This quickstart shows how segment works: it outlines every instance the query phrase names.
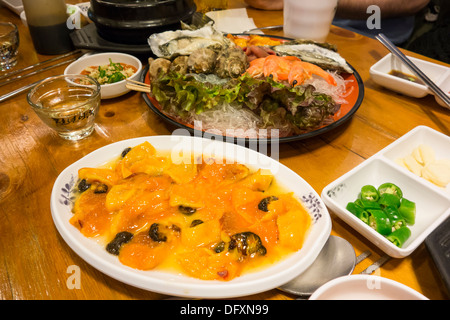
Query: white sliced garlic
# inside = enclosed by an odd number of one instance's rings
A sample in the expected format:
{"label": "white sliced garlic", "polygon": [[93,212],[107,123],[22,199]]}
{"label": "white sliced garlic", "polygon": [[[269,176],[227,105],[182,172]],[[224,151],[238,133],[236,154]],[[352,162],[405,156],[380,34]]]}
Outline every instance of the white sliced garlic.
{"label": "white sliced garlic", "polygon": [[422,167],[416,160],[412,155],[407,155],[403,160],[406,166],[410,171],[419,176],[421,176]]}
{"label": "white sliced garlic", "polygon": [[435,161],[435,153],[433,149],[429,146],[424,144],[420,144],[418,148],[420,153],[423,165],[425,165],[434,161]]}
{"label": "white sliced garlic", "polygon": [[406,156],[403,158],[399,158],[395,160],[397,164],[406,168],[413,173],[423,178],[440,187],[446,187],[450,182],[450,159],[436,159],[434,150],[429,145],[422,144],[413,150],[411,154]]}

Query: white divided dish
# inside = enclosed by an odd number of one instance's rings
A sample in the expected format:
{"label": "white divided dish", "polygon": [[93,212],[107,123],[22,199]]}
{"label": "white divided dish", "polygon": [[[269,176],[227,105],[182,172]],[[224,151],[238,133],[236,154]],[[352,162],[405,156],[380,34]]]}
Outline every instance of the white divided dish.
{"label": "white divided dish", "polygon": [[[418,126],[376,154],[325,187],[322,192],[322,199],[330,210],[391,257],[400,258],[408,256],[424,241],[426,237],[450,215],[450,187],[443,188],[437,186],[396,163],[397,158],[402,158],[412,153],[415,148],[422,144],[428,145],[435,151],[436,159],[450,159],[450,137],[425,126]],[[377,232],[346,209],[347,204],[356,200],[361,189],[365,185],[372,185],[376,187],[387,182],[395,184],[402,189],[405,198],[416,203],[416,220],[414,225],[410,226],[411,236],[400,248],[396,246],[385,237]]]}
{"label": "white divided dish", "polygon": [[[424,85],[403,79],[393,75],[389,74],[392,70],[396,70],[406,74],[414,74],[401,61],[390,53],[389,53],[370,68],[370,75],[374,82],[380,85],[399,93],[416,98],[421,98],[433,93]],[[448,67],[408,56],[409,59],[431,80],[445,92],[449,95],[449,86],[450,70]],[[437,98],[438,103],[442,104],[444,103]]]}

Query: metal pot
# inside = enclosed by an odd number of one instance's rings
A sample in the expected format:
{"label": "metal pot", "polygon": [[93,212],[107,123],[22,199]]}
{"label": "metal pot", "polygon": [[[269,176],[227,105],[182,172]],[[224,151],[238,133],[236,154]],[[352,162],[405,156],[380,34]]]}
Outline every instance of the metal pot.
{"label": "metal pot", "polygon": [[98,34],[103,38],[110,41],[118,43],[135,44],[143,44],[147,42],[147,38],[152,34],[170,30],[175,30],[180,28],[180,21],[189,22],[196,10],[196,6],[193,0],[132,0],[127,1],[121,0],[90,0],[91,5],[88,14],[89,18],[95,23]]}

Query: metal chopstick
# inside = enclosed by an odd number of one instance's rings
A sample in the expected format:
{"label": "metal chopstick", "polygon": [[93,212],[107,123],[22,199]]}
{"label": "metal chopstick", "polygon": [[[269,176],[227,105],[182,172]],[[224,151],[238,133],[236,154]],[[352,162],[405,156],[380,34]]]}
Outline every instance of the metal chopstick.
{"label": "metal chopstick", "polygon": [[371,251],[370,250],[366,250],[356,257],[356,263],[354,264],[358,264],[371,255]]}
{"label": "metal chopstick", "polygon": [[409,59],[383,34],[381,33],[374,37],[379,41],[390,51],[398,58],[418,77],[423,80],[426,85],[441,99],[442,99],[447,106],[446,107],[450,109],[450,97],[444,92],[430,79],[426,75]]}
{"label": "metal chopstick", "polygon": [[2,96],[0,96],[0,103],[18,94],[22,93],[22,92],[31,88],[43,80],[39,80],[39,81],[33,83],[22,87],[6,94]]}
{"label": "metal chopstick", "polygon": [[25,71],[31,70],[44,64],[47,64],[70,56],[76,54],[80,53],[82,52],[81,48],[62,55],[43,61],[37,63],[15,71],[9,72],[0,76],[0,80],[11,77],[12,76],[21,73]]}
{"label": "metal chopstick", "polygon": [[6,81],[2,82],[0,82],[0,87],[2,86],[21,79],[34,75],[41,72],[46,71],[71,62],[75,61],[78,58],[74,58],[74,59],[65,60],[65,61],[52,65],[39,69],[36,70],[26,74],[17,76],[18,77],[7,79]]}
{"label": "metal chopstick", "polygon": [[386,255],[384,255],[360,273],[361,274],[371,274],[376,270],[386,263],[388,261],[391,259],[390,256]]}

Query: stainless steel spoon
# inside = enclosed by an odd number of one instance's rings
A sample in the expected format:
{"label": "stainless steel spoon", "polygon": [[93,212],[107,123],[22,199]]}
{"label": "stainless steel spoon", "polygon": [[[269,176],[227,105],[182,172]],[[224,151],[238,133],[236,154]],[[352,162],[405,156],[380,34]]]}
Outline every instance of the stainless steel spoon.
{"label": "stainless steel spoon", "polygon": [[344,239],[336,236],[330,236],[323,248],[314,262],[306,271],[294,279],[278,288],[279,289],[285,292],[301,296],[309,297],[315,290],[325,283],[338,277],[348,275],[352,273],[357,262],[357,260],[354,249],[350,243]]}

